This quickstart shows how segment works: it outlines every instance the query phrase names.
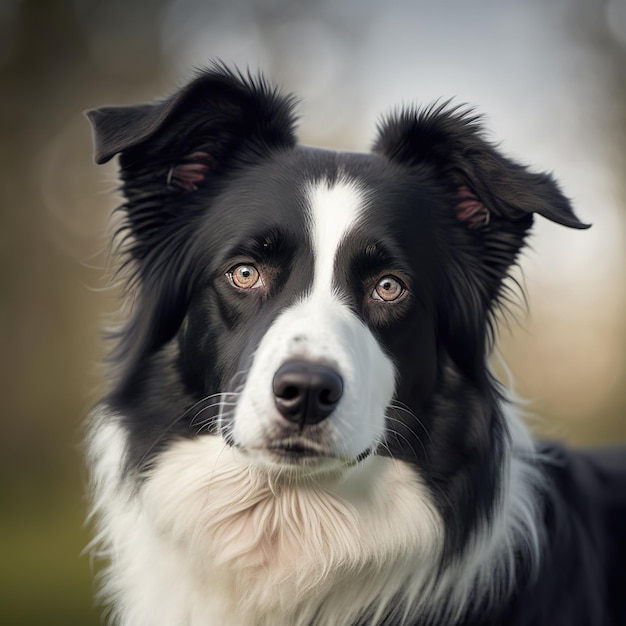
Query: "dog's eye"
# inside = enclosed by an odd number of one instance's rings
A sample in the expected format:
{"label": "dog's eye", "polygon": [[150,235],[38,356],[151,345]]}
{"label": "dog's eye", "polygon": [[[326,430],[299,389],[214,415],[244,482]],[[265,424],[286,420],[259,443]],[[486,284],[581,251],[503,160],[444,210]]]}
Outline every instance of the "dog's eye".
{"label": "dog's eye", "polygon": [[253,265],[245,264],[240,264],[231,269],[227,274],[228,278],[235,287],[242,289],[255,289],[263,286],[263,281],[259,271]]}
{"label": "dog's eye", "polygon": [[394,301],[401,297],[405,292],[405,287],[398,279],[390,275],[388,275],[381,278],[376,285],[371,295],[372,299],[380,301],[389,302]]}

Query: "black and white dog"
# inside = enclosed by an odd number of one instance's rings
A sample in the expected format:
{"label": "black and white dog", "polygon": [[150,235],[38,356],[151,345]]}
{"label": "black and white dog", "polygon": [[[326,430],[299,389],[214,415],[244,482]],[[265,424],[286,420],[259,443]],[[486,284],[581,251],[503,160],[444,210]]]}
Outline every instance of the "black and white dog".
{"label": "black and white dog", "polygon": [[114,335],[111,390],[90,417],[88,448],[99,551],[110,562],[101,585],[117,624],[128,626],[340,626],[372,625],[613,626],[626,623],[626,472],[617,453],[594,456],[534,443],[487,366],[496,312],[506,294],[503,285],[537,214],[571,228],[584,228],[549,175],[533,173],[502,155],[484,139],[479,120],[466,110],[447,105],[399,111],[382,122],[371,154],[346,153],[297,145],[293,101],[258,79],[215,65],[169,99],[148,105],[103,108],[87,113],[94,127],[96,162],[104,163],[119,153],[124,204],[121,237],[130,314]]}

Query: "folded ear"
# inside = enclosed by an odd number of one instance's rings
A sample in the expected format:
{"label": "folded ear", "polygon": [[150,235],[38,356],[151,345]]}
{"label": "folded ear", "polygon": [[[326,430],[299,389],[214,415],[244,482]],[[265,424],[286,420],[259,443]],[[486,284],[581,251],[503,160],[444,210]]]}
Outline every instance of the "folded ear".
{"label": "folded ear", "polygon": [[[476,227],[494,217],[514,221],[535,212],[550,220],[568,227],[583,229],[590,226],[579,221],[572,211],[570,204],[550,175],[535,173],[505,157],[492,145],[485,140],[479,117],[466,108],[450,106],[445,103],[437,107],[431,107],[420,111],[406,110],[387,118],[380,126],[374,151],[384,154],[392,160],[414,165],[422,164],[431,167],[438,176],[459,193],[460,199],[457,214],[460,220],[467,221],[470,227]],[[470,199],[481,204],[480,208],[466,204]],[[475,216],[481,214],[480,220]]]}
{"label": "folded ear", "polygon": [[[448,299],[441,307],[442,322],[453,337],[451,342],[460,353],[459,359],[482,361],[484,354],[484,325],[491,325],[490,318],[502,292],[502,283],[523,245],[535,212],[552,221],[572,228],[583,229],[590,226],[579,221],[551,175],[533,172],[506,157],[485,139],[479,118],[466,108],[451,107],[446,103],[419,111],[405,110],[389,117],[380,126],[374,150],[397,163],[416,168],[450,193],[449,200],[443,210],[442,220],[449,230],[446,239],[451,242],[453,265],[446,278],[449,282]],[[468,337],[477,337],[477,346],[467,346]]]}
{"label": "folded ear", "polygon": [[132,106],[99,108],[86,113],[93,127],[95,161],[100,165],[119,153],[123,193],[127,199],[126,208],[129,225],[139,244],[135,252],[141,252],[141,242],[151,238],[166,226],[167,219],[172,217],[170,197],[192,193],[216,180],[218,176],[242,163],[247,163],[273,150],[288,147],[295,143],[294,98],[280,94],[268,86],[262,77],[243,76],[220,65],[215,65],[172,96],[160,102]]}
{"label": "folded ear", "polygon": [[136,160],[140,147],[145,151],[149,148],[151,157],[175,157],[188,152],[190,145],[214,148],[206,154],[214,160],[228,148],[235,148],[243,142],[255,142],[264,147],[293,144],[295,120],[293,109],[295,102],[294,97],[282,95],[267,85],[263,77],[245,76],[216,63],[212,68],[202,72],[192,82],[169,98],[156,103],[116,107],[104,107],[87,111],[86,115],[92,124],[94,139],[94,158],[97,164],[105,163],[118,153],[132,152]]}
{"label": "folded ear", "polygon": [[195,201],[197,194],[217,188],[220,182],[239,168],[256,162],[269,153],[295,145],[294,98],[280,94],[259,77],[244,76],[219,65],[214,65],[172,96],[159,102],[134,106],[99,108],[86,113],[93,127],[96,163],[104,163],[119,154],[120,174],[125,201],[121,208],[125,220],[120,229],[128,284],[137,288],[139,301],[118,342],[118,354],[137,355],[143,350],[150,350],[170,339],[182,321],[189,296],[192,270],[187,245],[197,225],[196,219],[211,203]]}

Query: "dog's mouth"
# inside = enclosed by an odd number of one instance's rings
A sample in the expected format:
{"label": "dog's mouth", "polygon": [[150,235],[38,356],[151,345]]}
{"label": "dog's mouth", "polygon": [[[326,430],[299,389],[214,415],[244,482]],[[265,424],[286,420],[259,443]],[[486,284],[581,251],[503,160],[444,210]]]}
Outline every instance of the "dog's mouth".
{"label": "dog's mouth", "polygon": [[309,441],[299,440],[287,439],[285,440],[279,440],[270,442],[266,447],[270,454],[284,461],[291,461],[298,462],[305,459],[331,457],[335,456],[331,452],[321,445]]}
{"label": "dog's mouth", "polygon": [[285,439],[272,441],[261,448],[256,448],[257,451],[277,465],[299,467],[310,469],[331,466],[336,469],[356,465],[374,453],[370,447],[355,458],[346,458],[339,455],[333,450],[314,442],[298,439]]}

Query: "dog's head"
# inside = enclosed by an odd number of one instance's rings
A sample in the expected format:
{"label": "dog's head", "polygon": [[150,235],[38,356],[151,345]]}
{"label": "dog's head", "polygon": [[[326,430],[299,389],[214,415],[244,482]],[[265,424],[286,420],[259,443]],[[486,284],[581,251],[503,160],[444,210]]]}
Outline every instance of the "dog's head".
{"label": "dog's head", "polygon": [[396,113],[382,122],[371,154],[343,153],[301,146],[295,141],[294,99],[279,94],[264,82],[214,66],[170,98],[150,105],[102,108],[88,113],[94,128],[96,161],[102,164],[119,153],[124,205],[123,245],[134,301],[130,317],[118,335],[114,357],[122,371],[108,401],[123,414],[129,434],[131,467],[142,466],[171,441],[181,437],[220,437],[256,466],[294,476],[341,472],[371,454],[389,455],[415,463],[446,497],[474,490],[493,462],[494,414],[497,393],[485,367],[492,317],[503,292],[503,283],[523,244],[536,213],[568,227],[583,228],[550,175],[533,173],[502,155],[484,137],[478,119],[465,109],[445,105]]}

